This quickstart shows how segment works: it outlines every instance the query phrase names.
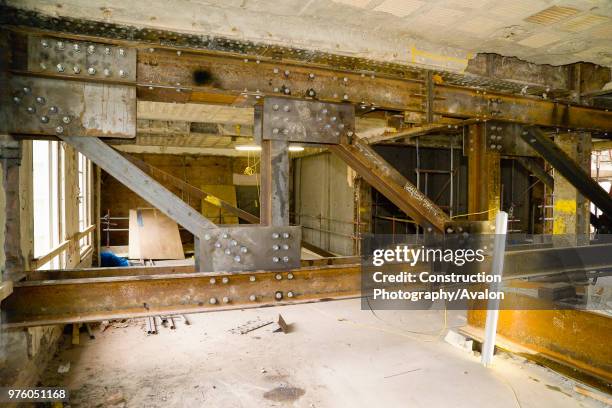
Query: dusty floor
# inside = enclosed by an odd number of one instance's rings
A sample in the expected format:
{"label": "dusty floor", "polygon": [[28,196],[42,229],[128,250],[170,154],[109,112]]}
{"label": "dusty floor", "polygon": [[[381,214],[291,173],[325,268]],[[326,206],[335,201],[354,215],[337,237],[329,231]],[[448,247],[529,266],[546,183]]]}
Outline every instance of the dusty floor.
{"label": "dusty floor", "polygon": [[[176,330],[161,327],[158,335],[147,335],[142,319],[112,326],[101,332],[95,327],[96,340],[91,340],[81,332],[81,344],[73,347],[67,334],[61,350],[45,372],[44,385],[63,385],[69,388],[73,407],[281,407],[469,407],[524,408],[603,407],[601,403],[575,393],[572,382],[546,369],[518,358],[502,355],[497,358],[492,369],[482,368],[478,357],[446,343],[438,335],[444,326],[444,316],[442,311],[377,311],[375,316],[369,311],[362,311],[358,300],[343,301],[285,307],[190,315],[191,326],[179,320]],[[275,318],[280,312],[292,328],[290,334],[274,333],[272,325],[241,335],[234,330],[245,322]],[[447,327],[464,324],[461,314],[449,314]],[[71,367],[66,374],[57,374],[58,367],[69,362]]]}

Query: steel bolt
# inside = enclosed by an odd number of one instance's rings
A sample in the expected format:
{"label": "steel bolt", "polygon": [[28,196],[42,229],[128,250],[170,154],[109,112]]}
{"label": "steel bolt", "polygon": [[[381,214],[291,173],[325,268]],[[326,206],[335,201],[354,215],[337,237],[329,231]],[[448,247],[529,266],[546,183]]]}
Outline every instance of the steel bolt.
{"label": "steel bolt", "polygon": [[229,304],[229,298],[227,297],[223,297],[222,299],[223,303],[227,304],[228,302]]}
{"label": "steel bolt", "polygon": [[279,262],[279,258],[277,257],[273,257],[272,260],[274,263],[278,263]]}
{"label": "steel bolt", "polygon": [[49,45],[48,41],[43,39],[42,41],[41,39],[41,44],[43,48],[48,48],[49,46]]}
{"label": "steel bolt", "polygon": [[26,108],[26,111],[31,114],[35,113],[36,111],[35,107],[30,106]]}
{"label": "steel bolt", "polygon": [[94,75],[96,73],[96,69],[93,67],[89,67],[87,71],[89,75]]}
{"label": "steel bolt", "polygon": [[17,96],[14,96],[13,99],[14,103],[19,104],[21,100],[21,98]]}
{"label": "steel bolt", "polygon": [[283,129],[283,133],[284,135],[288,135],[289,134],[289,130],[287,129]]}
{"label": "steel bolt", "polygon": [[280,237],[279,233],[275,232],[273,233],[272,234],[272,238],[274,239],[278,239]]}
{"label": "steel bolt", "polygon": [[209,234],[205,234],[204,237],[205,240],[208,241],[211,239],[211,235]]}
{"label": "steel bolt", "polygon": [[64,42],[60,41],[58,41],[56,45],[59,50],[64,50],[65,46]]}
{"label": "steel bolt", "polygon": [[314,79],[315,77],[316,76],[312,73],[310,73],[309,76],[310,79]]}
{"label": "steel bolt", "polygon": [[287,249],[288,251],[289,247],[287,244],[283,244],[282,249],[286,251]]}
{"label": "steel bolt", "polygon": [[29,94],[31,91],[32,90],[28,87],[23,87],[23,91],[25,94]]}
{"label": "steel bolt", "polygon": [[279,291],[278,290],[275,294],[275,298],[278,300],[282,300],[283,297],[283,293]]}
{"label": "steel bolt", "polygon": [[214,298],[210,298],[209,303],[213,305],[217,303],[217,299],[213,297]]}
{"label": "steel bolt", "polygon": [[241,257],[237,255],[235,256],[234,257],[234,261],[238,263],[242,262],[241,261]]}
{"label": "steel bolt", "polygon": [[46,116],[41,116],[40,121],[43,123],[47,123],[49,122],[49,118]]}
{"label": "steel bolt", "polygon": [[349,98],[348,94],[344,94],[343,97],[344,100],[348,100]]}
{"label": "steel bolt", "polygon": [[73,50],[78,53],[79,52],[81,51],[80,46],[79,44],[74,44],[73,46]]}
{"label": "steel bolt", "polygon": [[293,292],[292,291],[288,291],[287,293],[287,297],[289,298],[293,298],[294,296]]}
{"label": "steel bolt", "polygon": [[222,279],[222,283],[225,284],[227,284],[229,282],[229,278],[227,277],[223,277]]}
{"label": "steel bolt", "polygon": [[230,249],[225,249],[224,253],[227,255],[231,255],[231,253]]}
{"label": "steel bolt", "polygon": [[230,243],[231,246],[237,246],[238,244],[236,240],[231,240]]}
{"label": "steel bolt", "polygon": [[104,75],[108,77],[109,75],[110,77],[111,73],[110,69],[106,68],[103,71]]}
{"label": "steel bolt", "polygon": [[249,277],[250,282],[254,282],[256,281],[256,277],[252,275],[252,276]]}
{"label": "steel bolt", "polygon": [[275,279],[278,280],[282,280],[282,274],[279,273],[275,275]]}
{"label": "steel bolt", "polygon": [[241,247],[240,250],[241,253],[246,254],[248,251],[247,247]]}
{"label": "steel bolt", "polygon": [[119,70],[119,74],[121,78],[122,76],[122,78],[127,76],[127,72],[124,70]]}
{"label": "steel bolt", "polygon": [[41,96],[37,96],[35,99],[37,103],[41,104],[45,104],[45,98]]}
{"label": "steel bolt", "polygon": [[283,256],[283,261],[284,263],[288,263],[290,259],[289,257],[285,256],[284,258]]}
{"label": "steel bolt", "polygon": [[60,63],[56,65],[56,68],[58,72],[64,72],[64,68],[63,64]]}
{"label": "steel bolt", "polygon": [[273,110],[276,111],[279,109],[279,105],[278,104],[274,104],[273,106]]}
{"label": "steel bolt", "polygon": [[71,117],[69,116],[63,116],[62,121],[63,123],[68,124],[71,122]]}
{"label": "steel bolt", "polygon": [[216,279],[214,278],[210,278],[209,282],[211,283],[209,284],[216,284]]}
{"label": "steel bolt", "polygon": [[222,237],[223,239],[227,239],[229,238],[229,234],[227,233],[223,233]]}
{"label": "steel bolt", "polygon": [[280,249],[279,245],[275,244],[272,246],[272,248],[274,251],[278,251]]}
{"label": "steel bolt", "polygon": [[75,74],[79,74],[81,71],[81,70],[79,66],[75,66],[73,67],[73,71]]}
{"label": "steel bolt", "polygon": [[290,72],[289,70],[285,70],[284,73],[285,76],[289,76]]}
{"label": "steel bolt", "polygon": [[278,68],[274,68],[273,71],[276,75],[279,71],[279,69]]}
{"label": "steel bolt", "polygon": [[249,301],[254,301],[252,302],[256,301],[256,296],[254,295],[250,295],[249,299],[251,300]]}
{"label": "steel bolt", "polygon": [[290,236],[291,235],[287,232],[284,232],[282,235],[284,239],[288,239]]}
{"label": "steel bolt", "polygon": [[104,53],[107,55],[110,55],[111,53],[111,49],[109,47],[105,47]]}
{"label": "steel bolt", "polygon": [[64,129],[62,126],[57,126],[55,129],[56,133],[60,133],[59,134],[63,133]]}
{"label": "steel bolt", "polygon": [[221,248],[221,243],[217,242],[214,244],[215,248]]}
{"label": "steel bolt", "polygon": [[41,70],[45,70],[47,69],[47,65],[45,63],[41,62],[40,65]]}
{"label": "steel bolt", "polygon": [[51,106],[49,109],[49,113],[50,113],[54,114],[58,112],[58,108],[55,106]]}
{"label": "steel bolt", "polygon": [[288,279],[291,280],[295,277],[294,276],[292,273],[288,273],[287,276]]}
{"label": "steel bolt", "polygon": [[89,45],[87,49],[87,51],[90,55],[91,54],[95,53],[96,49],[94,45]]}
{"label": "steel bolt", "polygon": [[125,50],[123,48],[119,48],[119,53],[121,56],[125,56]]}
{"label": "steel bolt", "polygon": [[279,129],[277,128],[273,128],[272,133],[276,135],[277,134],[279,133]]}

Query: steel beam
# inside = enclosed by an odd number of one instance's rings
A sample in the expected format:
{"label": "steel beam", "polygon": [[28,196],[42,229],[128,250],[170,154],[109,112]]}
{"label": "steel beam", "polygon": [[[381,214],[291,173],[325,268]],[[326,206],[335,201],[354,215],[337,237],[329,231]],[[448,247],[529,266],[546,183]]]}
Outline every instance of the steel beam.
{"label": "steel beam", "polygon": [[117,152],[99,139],[91,137],[69,136],[60,136],[61,139],[89,158],[90,160],[133,191],[197,237],[203,236],[205,229],[216,228],[216,225],[201,215],[190,206]]}
{"label": "steel beam", "polygon": [[524,157],[515,157],[514,159],[522,166],[550,189],[554,189],[554,180],[552,176],[545,171],[536,159]]}
{"label": "steel beam", "polygon": [[469,125],[469,130],[466,147],[468,158],[468,219],[472,221],[490,221],[494,219],[500,208],[500,187],[501,180],[500,157],[500,152],[488,149],[487,126],[484,124]]}
{"label": "steel beam", "polygon": [[339,157],[348,165],[356,171],[360,176],[414,220],[426,230],[444,231],[444,225],[451,220],[442,210],[388,163],[369,146],[358,138],[353,138],[352,144],[344,143],[337,145],[330,145],[329,149]]}
{"label": "steel beam", "polygon": [[593,180],[591,176],[562,150],[549,138],[539,129],[535,127],[530,127],[527,131],[521,134],[522,138],[528,143],[568,181],[582,194],[589,200],[595,204],[608,218],[612,218],[612,199],[608,193],[599,184]]}

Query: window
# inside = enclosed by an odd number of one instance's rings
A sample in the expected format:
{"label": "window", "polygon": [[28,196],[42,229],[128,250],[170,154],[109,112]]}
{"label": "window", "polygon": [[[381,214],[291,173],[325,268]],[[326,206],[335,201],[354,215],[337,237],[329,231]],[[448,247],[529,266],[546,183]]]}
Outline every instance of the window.
{"label": "window", "polygon": [[[33,200],[34,234],[34,257],[38,258],[46,255],[60,244],[60,221],[59,166],[59,143],[55,141],[47,141],[37,140],[32,142]],[[38,269],[60,268],[59,257],[55,257]]]}
{"label": "window", "polygon": [[[78,169],[78,183],[79,193],[78,197],[79,217],[79,232],[82,232],[89,228],[92,223],[92,209],[91,205],[92,201],[92,166],[90,161],[82,153],[77,153]],[[82,237],[79,241],[80,248],[82,253],[89,249],[91,245],[91,234],[89,233]]]}

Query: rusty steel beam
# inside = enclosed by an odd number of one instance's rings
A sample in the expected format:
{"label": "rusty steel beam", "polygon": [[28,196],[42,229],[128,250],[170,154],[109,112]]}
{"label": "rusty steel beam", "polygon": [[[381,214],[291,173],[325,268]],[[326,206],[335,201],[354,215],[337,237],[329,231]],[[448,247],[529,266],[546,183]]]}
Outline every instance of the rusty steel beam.
{"label": "rusty steel beam", "polygon": [[369,146],[358,138],[354,138],[351,144],[344,143],[337,145],[330,145],[329,149],[357,172],[360,176],[414,220],[426,230],[434,229],[440,232],[444,231],[444,224],[450,222],[449,216],[388,163]]}
{"label": "rusty steel beam", "polygon": [[206,312],[294,304],[357,297],[360,293],[360,265],[351,265],[307,267],[279,272],[262,271],[226,273],[183,273],[152,275],[65,279],[49,281],[26,281],[16,283],[13,293],[2,303],[4,327],[21,327],[139,317],[158,315]]}
{"label": "rusty steel beam", "polygon": [[[53,35],[88,40],[107,41],[114,44],[124,44],[138,49],[137,80],[129,83],[138,85],[138,99],[183,103],[190,102],[253,105],[258,97],[283,95],[301,98],[313,98],[331,102],[349,102],[359,106],[358,112],[367,112],[373,109],[382,109],[415,112],[425,120],[428,111],[442,121],[450,118],[494,120],[570,129],[582,129],[606,131],[612,129],[612,112],[587,106],[554,101],[531,95],[522,95],[496,92],[484,82],[478,89],[464,87],[441,79],[433,85],[432,96],[427,101],[427,94],[423,92],[427,71],[411,67],[391,72],[380,66],[367,74],[355,66],[338,69],[318,63],[274,58],[274,55],[242,55],[198,50],[194,48],[165,46],[152,48],[141,43],[96,36],[80,36],[55,33]],[[27,67],[21,61],[27,61],[27,53],[22,40],[13,44],[17,63],[12,66],[13,72],[27,74]],[[65,78],[66,76],[49,71],[43,75],[50,78]],[[108,83],[104,78],[91,79],[84,76],[80,80]]]}

